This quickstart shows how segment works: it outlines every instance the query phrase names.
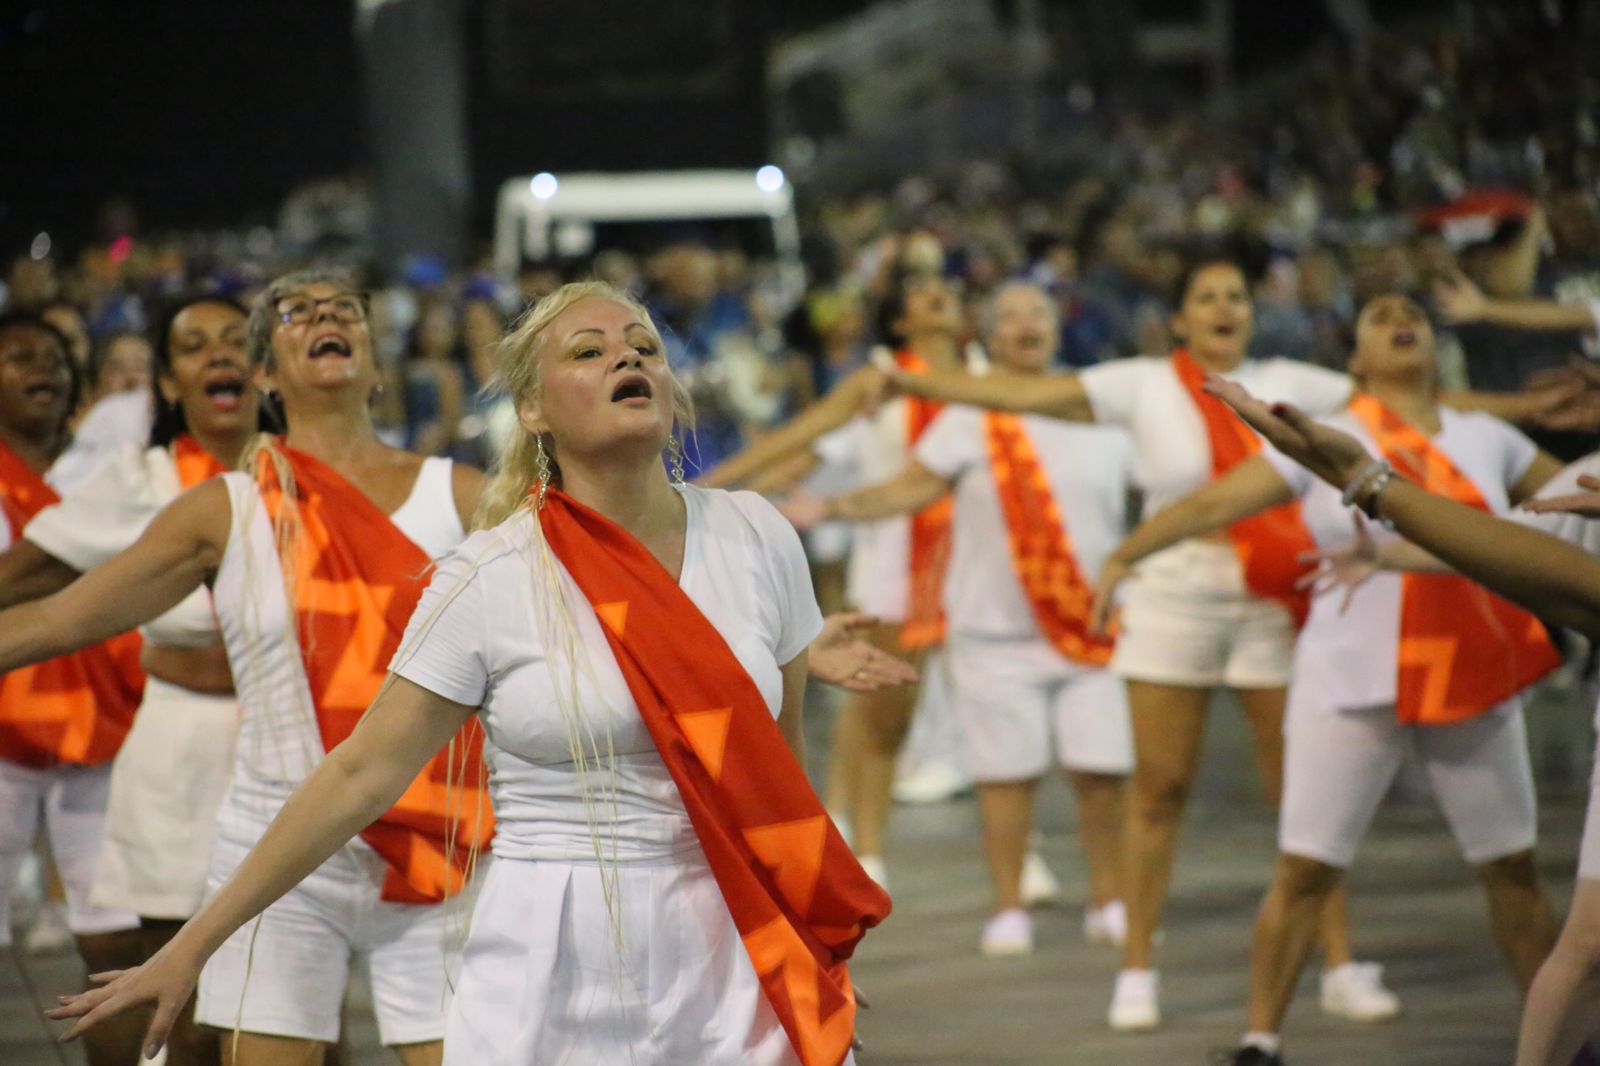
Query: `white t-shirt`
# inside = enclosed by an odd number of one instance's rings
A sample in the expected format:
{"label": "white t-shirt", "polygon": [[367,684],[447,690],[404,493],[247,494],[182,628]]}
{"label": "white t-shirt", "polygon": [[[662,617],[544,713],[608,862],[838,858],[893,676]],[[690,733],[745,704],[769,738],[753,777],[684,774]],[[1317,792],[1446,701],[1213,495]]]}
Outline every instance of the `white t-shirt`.
{"label": "white t-shirt", "polygon": [[[125,444],[87,481],[32,518],[22,535],[42,550],[81,573],[101,565],[133,544],[157,514],[183,491],[172,454],[166,447],[144,448]],[[152,644],[193,647],[212,644],[220,640],[208,589],[199,586],[171,610],[140,628]]]}
{"label": "white t-shirt", "polygon": [[[563,601],[585,659],[575,674],[576,712],[593,745],[588,779],[593,810],[587,812],[556,684],[569,691],[571,663],[548,658],[539,598],[545,587],[535,570],[533,517],[523,511],[496,528],[474,534],[440,564],[415,613],[391,671],[453,702],[480,707],[497,829],[493,851],[506,858],[593,862],[596,852],[589,817],[619,861],[657,859],[697,846],[696,838],[669,772],[643,722],[594,612],[564,567],[556,560]],[[688,525],[679,585],[716,628],[758,687],[774,717],[782,708],[782,667],[806,651],[822,623],[797,533],[768,502],[755,494],[683,487]],[[615,752],[614,777],[607,770],[607,751]]]}
{"label": "white t-shirt", "polygon": [[[994,638],[1021,638],[1038,635],[1038,625],[1015,570],[988,449],[984,411],[956,405],[945,409],[916,443],[914,458],[935,475],[955,480],[952,552],[944,589],[944,602],[952,632]],[[1103,561],[1124,534],[1126,499],[1134,462],[1132,442],[1124,431],[1110,427],[1074,423],[1026,414],[1021,422],[1037,453],[1085,580],[1093,583]]]}
{"label": "white t-shirt", "polygon": [[[1114,360],[1087,368],[1079,374],[1097,421],[1124,427],[1132,435],[1137,457],[1137,479],[1145,492],[1144,515],[1152,515],[1212,479],[1212,456],[1203,418],[1168,357],[1139,357]],[[1241,384],[1258,398],[1268,402],[1288,402],[1319,419],[1346,406],[1354,388],[1350,376],[1305,363],[1282,358],[1248,359],[1224,376]]]}
{"label": "white t-shirt", "polygon": [[[1355,592],[1347,611],[1340,612],[1344,594],[1340,589],[1316,598],[1297,645],[1294,683],[1315,686],[1322,706],[1345,708],[1373,707],[1395,703],[1403,574],[1385,572],[1374,575]],[[1441,431],[1432,441],[1476,485],[1493,513],[1504,514],[1509,508],[1508,490],[1524,475],[1537,456],[1537,447],[1517,429],[1489,415],[1440,409]],[[1271,447],[1262,453],[1302,500],[1304,520],[1319,547],[1326,549],[1348,544],[1354,535],[1352,511],[1342,503],[1341,493]],[[1363,424],[1346,412],[1324,421],[1355,436],[1374,455],[1380,451]],[[1399,537],[1373,522],[1372,535],[1380,541]]]}

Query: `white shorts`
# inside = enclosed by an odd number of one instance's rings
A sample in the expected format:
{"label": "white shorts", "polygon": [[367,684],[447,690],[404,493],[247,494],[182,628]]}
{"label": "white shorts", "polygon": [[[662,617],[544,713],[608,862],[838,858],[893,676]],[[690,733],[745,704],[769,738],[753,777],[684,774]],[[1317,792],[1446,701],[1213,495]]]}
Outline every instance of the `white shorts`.
{"label": "white shorts", "polygon": [[1111,669],[1129,680],[1197,687],[1270,688],[1287,686],[1292,674],[1295,631],[1290,613],[1280,604],[1255,597],[1246,589],[1238,557],[1231,544],[1190,539],[1145,560],[1128,586],[1121,613],[1121,630]]}
{"label": "white shorts", "polygon": [[[443,1039],[449,1000],[448,967],[455,967],[466,926],[465,901],[430,906],[389,902],[379,899],[384,865],[370,849],[358,844],[347,846],[227,940],[207,962],[198,981],[195,1021],[219,1028],[326,1042],[338,1040],[344,991],[354,962],[366,962],[381,1043],[391,1046]],[[234,871],[249,849],[232,840],[218,839],[212,869],[212,892]]]}
{"label": "white shorts", "polygon": [[139,916],[131,910],[99,907],[89,902],[89,893],[102,843],[111,766],[64,765],[36,770],[0,758],[0,948],[11,944],[10,895],[18,875],[32,849],[42,823],[47,834],[50,849],[65,889],[68,925],[74,934],[89,935],[137,928]]}
{"label": "white shorts", "polygon": [[196,913],[205,896],[218,811],[232,775],[234,741],[238,730],[239,710],[234,698],[195,693],[151,677],[130,731],[112,765],[104,844],[90,896],[96,904],[121,904],[148,918],[186,919]]}
{"label": "white shorts", "polygon": [[1314,696],[1301,699],[1293,689],[1285,724],[1284,798],[1280,815],[1279,848],[1284,853],[1308,857],[1342,868],[1350,866],[1360,841],[1409,752],[1414,752],[1467,862],[1481,863],[1532,848],[1536,839],[1536,802],[1521,703],[1513,699],[1475,718],[1445,726],[1402,726],[1392,705],[1351,710],[1317,707]]}
{"label": "white shorts", "polygon": [[1073,663],[1042,639],[1007,640],[952,635],[947,649],[968,768],[978,783],[1037,779],[1050,769],[1053,759],[1070,770],[1124,775],[1132,771],[1134,757],[1131,725],[1123,681],[1109,670]]}

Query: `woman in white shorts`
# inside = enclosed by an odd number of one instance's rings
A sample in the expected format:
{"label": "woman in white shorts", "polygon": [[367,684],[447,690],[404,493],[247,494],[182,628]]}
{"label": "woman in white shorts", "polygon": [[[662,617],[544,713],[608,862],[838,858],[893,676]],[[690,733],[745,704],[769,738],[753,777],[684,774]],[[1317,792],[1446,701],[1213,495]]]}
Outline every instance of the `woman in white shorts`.
{"label": "woman in white shorts", "polygon": [[[384,651],[398,645],[407,606],[422,594],[429,562],[458,544],[483,480],[477,471],[390,448],[376,438],[367,404],[378,379],[363,297],[337,275],[306,271],[277,279],[257,299],[246,331],[250,363],[291,427],[283,441],[263,439],[242,472],[224,474],[190,489],[160,513],[134,545],[55,595],[0,615],[0,668],[156,619],[209,581],[242,713],[233,776],[219,812],[209,880],[214,891],[232,872],[300,781],[312,772],[382,683]],[[477,821],[448,832],[441,767],[435,763],[359,840],[345,841],[289,894],[216,950],[199,983],[196,1021],[234,1031],[227,1039],[240,1064],[315,1063],[338,1034],[342,995],[354,961],[369,968],[380,1036],[408,1064],[439,1062],[448,994],[447,962],[453,934],[445,907],[431,903],[459,887],[465,851],[487,834]]]}
{"label": "woman in white shorts", "polygon": [[[873,521],[914,512],[954,492],[952,555],[943,596],[950,628],[947,650],[967,763],[977,783],[995,904],[979,944],[986,955],[1010,955],[1031,952],[1034,934],[1020,889],[1037,782],[1057,762],[1066,769],[1076,793],[1081,835],[1090,870],[1091,901],[1085,924],[1093,939],[1114,939],[1122,927],[1121,880],[1125,784],[1134,761],[1124,688],[1108,668],[1113,642],[1088,633],[1090,593],[1101,559],[1122,535],[1133,462],[1132,445],[1120,430],[950,406],[942,412],[915,445],[912,461],[895,478],[828,499],[796,494],[782,508],[802,528],[824,520]],[[1035,285],[1014,282],[999,289],[985,310],[987,353],[998,365],[1019,374],[1045,375],[1060,333],[1053,302]],[[1030,550],[1046,546],[1068,591],[1053,601],[1024,586],[1020,573],[1036,569]]]}
{"label": "woman in white shorts", "polygon": [[131,1003],[157,1001],[156,1042],[171,1004],[184,998],[206,956],[382,810],[434,751],[475,716],[483,721],[493,773],[496,859],[480,889],[445,1039],[446,1062],[463,1066],[541,1066],[555,1062],[838,1065],[850,1061],[856,1007],[845,962],[858,939],[888,912],[888,898],[860,869],[804,778],[801,725],[807,647],[822,625],[797,535],[762,498],[672,484],[662,463],[673,429],[691,417],[645,309],[609,285],[566,285],[535,307],[502,344],[499,376],[516,400],[523,425],[485,499],[482,530],[442,563],[392,664],[393,673],[360,727],[306,781],[232,879],[155,960],[64,1007],[86,1025]]}
{"label": "woman in white shorts", "polygon": [[[102,843],[111,763],[127,732],[142,686],[137,638],[124,638],[22,669],[0,670],[0,952],[11,947],[10,902],[12,888],[41,831],[47,839],[64,886],[68,927],[89,973],[119,967],[139,957],[138,917],[131,909],[99,907],[90,900],[90,886]],[[80,384],[65,339],[49,324],[31,314],[13,313],[0,316],[0,549],[17,540],[28,520],[57,497],[53,465],[71,439],[66,425]],[[97,1035],[86,1049],[91,1066],[122,1066],[138,1054],[138,1025],[123,1023]]]}
{"label": "woman in white shorts", "polygon": [[[795,419],[710,471],[699,482],[710,487],[746,486],[781,468],[791,480],[800,477],[813,447],[853,456],[860,481],[871,484],[890,478],[903,468],[917,439],[936,414],[938,406],[901,398],[877,406],[883,374],[873,366],[858,370]],[[942,619],[937,615],[948,544],[948,501],[941,500],[913,516],[900,516],[854,526],[845,592],[851,607],[880,620],[869,639],[883,651],[910,652],[916,661],[943,641]],[[853,846],[870,873],[882,884],[887,884],[883,853],[896,758],[908,730],[918,696],[917,690],[888,690],[852,697],[841,707],[831,742],[829,806],[847,814]],[[938,276],[913,276],[894,290],[879,310],[880,330],[899,346],[894,360],[910,369],[943,368],[958,372],[963,365],[958,337],[962,326],[960,299]]]}
{"label": "woman in white shorts", "polygon": [[[232,770],[238,709],[208,590],[198,589],[172,610],[141,629],[146,684],[142,703],[111,767],[104,838],[89,895],[96,906],[139,914],[143,938],[138,953],[121,965],[132,965],[153,954],[200,905],[205,893],[218,810]],[[0,556],[0,607],[50,594],[130,546],[159,511],[186,489],[235,465],[258,427],[259,393],[250,380],[244,352],[246,310],[228,297],[206,295],[177,302],[166,311],[155,333],[156,413],[148,449],[129,446],[114,455],[100,472],[30,520],[19,541]],[[167,1060],[173,1066],[220,1062],[217,1035],[199,1030],[186,1012],[175,1029]]]}
{"label": "woman in white shorts", "polygon": [[[1279,862],[1256,923],[1249,1030],[1234,1060],[1241,1063],[1279,1063],[1278,1032],[1312,943],[1321,908],[1354,857],[1355,849],[1408,754],[1417,757],[1465,856],[1484,884],[1495,937],[1525,990],[1555,939],[1555,923],[1538,882],[1534,858],[1536,808],[1519,692],[1560,662],[1546,632],[1533,617],[1459,578],[1390,576],[1375,579],[1346,597],[1329,592],[1317,597],[1299,641],[1286,725],[1285,795],[1280,816]],[[1425,313],[1412,300],[1398,295],[1373,298],[1361,311],[1350,369],[1364,387],[1346,412],[1329,420],[1385,455],[1407,476],[1492,513],[1537,493],[1560,467],[1518,431],[1490,416],[1439,408],[1434,338]],[[1119,577],[1150,552],[1292,499],[1301,499],[1307,524],[1321,550],[1336,548],[1353,539],[1350,514],[1338,494],[1277,453],[1267,452],[1151,518],[1114,552],[1103,573],[1102,602]]]}

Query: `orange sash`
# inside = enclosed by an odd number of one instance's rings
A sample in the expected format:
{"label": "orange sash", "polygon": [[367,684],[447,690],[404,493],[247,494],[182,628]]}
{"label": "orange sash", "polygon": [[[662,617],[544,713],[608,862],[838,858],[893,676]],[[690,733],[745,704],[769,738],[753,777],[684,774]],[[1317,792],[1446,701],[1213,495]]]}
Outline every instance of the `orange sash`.
{"label": "orange sash", "polygon": [[173,440],[172,451],[181,487],[186,490],[211,478],[227,472],[229,468],[209,452],[190,434],[182,433]]}
{"label": "orange sash", "polygon": [[676,784],[708,862],[767,997],[804,1066],[838,1066],[850,1050],[856,1006],[846,963],[859,939],[890,912],[889,896],[867,877],[825,811],[756,686],[719,633],[648,550],[622,528],[557,491],[549,491],[539,517],[549,544],[593,607],[642,718]]}
{"label": "orange sash", "polygon": [[[1275,600],[1289,610],[1297,628],[1304,624],[1310,605],[1309,593],[1295,587],[1306,568],[1299,558],[1316,547],[1304,522],[1298,500],[1257,513],[1231,525],[1228,533],[1241,562],[1246,587],[1259,598]],[[1220,478],[1242,462],[1260,452],[1263,445],[1257,435],[1221,401],[1203,391],[1205,372],[1186,350],[1179,347],[1170,358],[1176,375],[1191,397],[1204,422],[1211,451],[1213,480]]]}
{"label": "orange sash", "polygon": [[[62,764],[98,765],[107,762],[118,752],[142,697],[145,676],[139,662],[142,641],[137,633],[127,633],[71,654],[13,670],[0,677],[0,758],[25,766],[44,768]],[[16,453],[0,443],[0,505],[15,543],[29,520],[46,507],[59,501],[56,491]]]}
{"label": "orange sash", "polygon": [[[1397,670],[1397,713],[1403,723],[1442,726],[1483,713],[1528,686],[1558,665],[1560,660],[1543,625],[1533,615],[1500,598],[1469,579],[1452,575],[1403,573],[1400,636]],[[1478,488],[1428,437],[1371,395],[1362,394],[1352,399],[1348,410],[1364,425],[1396,472],[1429,491],[1486,512],[1491,508]]]}
{"label": "orange sash", "polygon": [[[293,570],[299,641],[322,742],[329,752],[349,735],[377,694],[432,568],[430,560],[356,487],[323,462],[277,442],[276,446],[292,467],[301,526],[294,558],[280,558],[286,572]],[[462,888],[472,852],[486,843],[492,831],[482,792],[481,727],[473,717],[409,785],[395,806],[360,834],[388,864],[381,898],[398,902],[433,904]],[[276,525],[283,493],[268,455],[263,451],[256,459],[257,484]]]}
{"label": "orange sash", "polygon": [[[948,494],[910,517],[910,581],[906,620],[902,627],[899,642],[904,649],[911,650],[938,645],[944,640],[946,626],[942,598],[945,571],[949,555],[953,500]],[[944,404],[923,398],[908,396],[903,398],[907,412],[907,452],[943,409]],[[907,372],[925,373],[929,368],[926,362],[908,350],[901,350],[895,354],[896,363]]]}
{"label": "orange sash", "polygon": [[1092,633],[1089,623],[1095,593],[1085,579],[1074,554],[1070,537],[1036,450],[1019,416],[990,411],[985,413],[985,433],[1000,506],[1005,519],[1013,565],[1036,619],[1053,646],[1071,660],[1101,667],[1109,662],[1114,648],[1114,639]]}

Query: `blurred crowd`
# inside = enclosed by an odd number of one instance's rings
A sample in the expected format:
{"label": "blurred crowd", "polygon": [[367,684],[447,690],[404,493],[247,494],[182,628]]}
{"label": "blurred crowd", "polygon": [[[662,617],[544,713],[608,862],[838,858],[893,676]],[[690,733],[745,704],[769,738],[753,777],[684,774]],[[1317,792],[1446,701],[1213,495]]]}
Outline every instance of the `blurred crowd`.
{"label": "blurred crowd", "polygon": [[702,469],[824,392],[883,337],[873,318],[882,295],[904,273],[938,271],[959,285],[971,314],[995,285],[1020,275],[1044,284],[1060,304],[1064,326],[1059,361],[1074,367],[1168,347],[1172,288],[1189,253],[1223,244],[1254,267],[1257,350],[1342,367],[1356,306],[1376,291],[1422,294],[1449,329],[1446,364],[1451,383],[1505,390],[1596,349],[1591,328],[1508,328],[1493,308],[1522,300],[1600,308],[1600,79],[1591,60],[1598,17],[1580,5],[1468,5],[1451,24],[1407,36],[1365,27],[1316,51],[1288,80],[1246,86],[1227,113],[1063,82],[1082,128],[1032,159],[971,160],[949,173],[913,173],[892,187],[838,190],[838,182],[799,187],[809,287],[797,304],[785,307],[760,252],[701,243],[678,227],[663,247],[607,248],[581,261],[528,263],[515,279],[494,272],[488,254],[458,270],[427,258],[375,265],[366,253],[367,193],[357,180],[324,181],[290,197],[275,228],[179,235],[142,232],[134,209],[120,202],[106,212],[103,239],[80,249],[55,249],[44,232],[8,260],[3,305],[39,309],[68,336],[93,385],[83,405],[149,385],[150,347],[143,334],[165,295],[207,287],[247,299],[266,276],[298,260],[332,259],[361,268],[373,292],[372,323],[389,380],[373,404],[384,436],[418,450],[485,464],[514,415],[487,393],[488,348],[525,304],[574,276],[598,276],[641,295],[670,334],[674,362],[690,383],[701,416],[690,464]]}

